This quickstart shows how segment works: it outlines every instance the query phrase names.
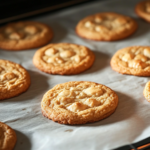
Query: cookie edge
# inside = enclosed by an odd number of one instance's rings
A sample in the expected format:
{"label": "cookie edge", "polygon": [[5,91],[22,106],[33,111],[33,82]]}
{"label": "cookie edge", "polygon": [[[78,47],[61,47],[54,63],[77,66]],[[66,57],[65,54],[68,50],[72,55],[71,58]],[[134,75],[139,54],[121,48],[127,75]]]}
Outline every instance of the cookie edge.
{"label": "cookie edge", "polygon": [[[128,37],[132,36],[137,30],[138,28],[138,23],[135,21],[136,20],[128,16],[123,15],[118,13],[112,12],[101,12],[104,13],[111,13],[118,14],[123,16],[128,17],[131,19],[132,19],[133,23],[134,21],[134,26],[135,26],[134,30],[132,30],[127,34],[124,36],[117,38],[115,38],[109,37],[109,39],[99,38],[100,39],[96,38],[87,37],[82,34],[80,34],[78,29],[77,29],[79,22],[83,20],[85,18],[87,17],[85,17],[78,22],[75,28],[75,32],[79,37],[90,40],[97,41],[109,41],[107,42],[112,41],[117,41],[125,39]],[[101,13],[95,13],[97,14],[92,14],[94,15],[99,14]],[[89,16],[91,16],[90,14]]]}
{"label": "cookie edge", "polygon": [[[16,51],[27,50],[36,48],[41,47],[47,44],[51,41],[54,36],[54,35],[53,31],[51,27],[44,23],[39,22],[35,21],[19,21],[22,22],[29,22],[34,23],[32,22],[36,23],[41,24],[44,26],[48,29],[48,33],[46,35],[48,36],[44,37],[41,41],[40,39],[41,42],[37,41],[39,42],[36,41],[36,45],[35,43],[29,44],[23,44],[23,46],[18,46],[20,47],[16,46],[17,47],[13,46],[10,46],[10,45],[6,43],[7,44],[0,44],[0,48],[1,50]],[[12,23],[16,23],[18,22],[14,22]]]}
{"label": "cookie edge", "polygon": [[127,48],[134,47],[149,47],[150,49],[150,46],[128,46],[130,47],[125,47],[121,49],[120,49],[117,51],[116,52],[112,57],[110,61],[110,65],[112,69],[113,70],[121,74],[127,75],[131,75],[145,77],[149,77],[150,76],[150,72],[143,71],[139,73],[135,73],[137,72],[133,69],[130,69],[122,67],[120,67],[115,63],[113,61],[116,54],[120,51]]}
{"label": "cookie edge", "polygon": [[[84,66],[80,66],[76,68],[78,69],[66,70],[61,70],[61,71],[53,69],[54,70],[50,70],[43,68],[44,67],[40,65],[36,58],[36,53],[42,49],[45,47],[43,47],[35,52],[34,56],[33,57],[32,61],[35,67],[39,69],[41,71],[49,74],[60,75],[74,75],[79,74],[91,68],[93,65],[95,61],[95,56],[94,52],[90,49],[88,47],[84,46],[85,48],[86,47],[91,54],[90,53],[91,58],[86,67]],[[81,46],[82,46],[84,45],[80,45],[72,43],[52,43],[47,45],[46,44],[45,48],[50,45],[53,44],[71,44]]]}
{"label": "cookie edge", "polygon": [[[30,76],[28,72],[24,67],[19,64],[8,60],[3,60],[5,61],[6,61],[15,65],[18,64],[16,65],[20,65],[18,66],[25,70],[27,77],[27,78],[26,82],[27,80],[26,85],[25,87],[21,89],[21,92],[17,93],[12,92],[14,93],[11,94],[9,95],[4,94],[6,95],[2,97],[0,97],[0,101],[15,97],[27,91],[31,84],[31,81]],[[2,60],[4,59],[0,59]]]}
{"label": "cookie edge", "polygon": [[[13,150],[17,142],[17,136],[15,131],[13,130],[15,129],[13,129],[9,126],[6,124],[2,122],[0,122],[2,124],[7,127],[7,128],[11,130],[11,134],[13,134],[13,137],[14,143],[11,143],[11,149],[6,149],[9,150]],[[8,146],[8,143],[7,144]]]}
{"label": "cookie edge", "polygon": [[[148,93],[147,88],[149,83],[150,85],[150,81],[148,81],[145,86],[143,92],[143,94],[145,98],[149,103],[150,101],[150,99],[148,97]],[[149,89],[150,91],[150,87],[149,85]],[[149,91],[149,93],[150,93],[150,92]]]}
{"label": "cookie edge", "polygon": [[[90,123],[94,122],[99,121],[108,117],[115,112],[118,106],[119,101],[118,96],[115,91],[114,91],[110,88],[102,84],[94,82],[88,81],[72,81],[63,83],[62,84],[73,82],[87,82],[97,84],[99,84],[106,87],[110,90],[112,91],[115,96],[114,100],[115,102],[115,104],[114,109],[108,112],[102,116],[98,117],[100,118],[94,118],[93,116],[93,120],[89,120],[83,119],[85,120],[78,119],[78,121],[74,120],[76,121],[72,121],[72,119],[69,119],[68,117],[68,119],[64,117],[63,119],[60,119],[58,115],[57,116],[57,111],[56,113],[52,112],[51,113],[51,114],[45,111],[47,110],[44,110],[45,106],[43,109],[42,104],[42,102],[44,97],[49,90],[45,93],[42,99],[41,104],[41,109],[43,116],[55,122],[57,122],[61,124],[68,124],[72,125],[83,124]],[[59,85],[58,83],[56,86]],[[52,88],[53,89],[55,86]]]}

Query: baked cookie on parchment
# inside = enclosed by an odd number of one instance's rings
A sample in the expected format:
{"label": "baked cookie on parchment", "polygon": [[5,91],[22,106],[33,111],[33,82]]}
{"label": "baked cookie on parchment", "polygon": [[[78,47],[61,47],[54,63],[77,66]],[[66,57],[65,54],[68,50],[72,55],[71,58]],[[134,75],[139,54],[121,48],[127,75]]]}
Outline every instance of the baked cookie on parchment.
{"label": "baked cookie on parchment", "polygon": [[135,10],[136,14],[140,17],[148,22],[150,22],[150,0],[145,0],[140,2],[136,5]]}
{"label": "baked cookie on parchment", "polygon": [[45,73],[55,74],[66,75],[77,74],[86,70],[91,67],[94,62],[95,58],[95,56],[93,52],[91,50],[84,46],[74,44],[64,43],[59,43],[57,44],[50,44],[38,50],[35,54],[33,58],[33,62],[36,67],[42,71],[47,72]]}
{"label": "baked cookie on parchment", "polygon": [[77,24],[76,29],[76,33],[80,36],[87,39],[102,41],[111,41],[123,39],[129,36],[135,32],[137,28],[137,24],[136,21],[131,18],[120,14],[110,12],[107,12],[103,13],[98,13],[87,17],[83,19]]}
{"label": "baked cookie on parchment", "polygon": [[23,50],[27,49],[36,48],[44,45],[48,43],[52,39],[53,35],[52,31],[50,27],[42,23],[29,21],[24,21],[20,22],[16,22],[8,24],[2,27],[0,27],[0,48],[2,49],[15,51],[18,50]]}
{"label": "baked cookie on parchment", "polygon": [[150,76],[150,47],[148,46],[130,46],[132,47],[127,47],[120,50],[116,52],[114,56],[112,57],[111,61],[110,65],[111,64],[112,69],[120,73],[124,74],[128,74],[138,76]]}
{"label": "baked cookie on parchment", "polygon": [[144,97],[148,100],[149,103],[150,101],[150,81],[146,83],[143,93]]}
{"label": "baked cookie on parchment", "polygon": [[59,84],[54,87],[45,94],[42,100],[41,105],[42,112],[44,116],[57,122],[63,124],[84,124],[86,123],[98,121],[103,119],[111,115],[115,110],[118,104],[118,97],[116,93],[112,90],[104,85],[99,84],[97,83],[85,81],[75,81],[71,82],[67,82],[62,84]]}
{"label": "baked cookie on parchment", "polygon": [[0,150],[13,150],[14,147],[16,143],[17,139],[15,131],[7,125],[1,122],[0,123]]}
{"label": "baked cookie on parchment", "polygon": [[27,71],[21,66],[20,65],[7,60],[1,60],[0,58],[0,100],[2,100],[10,98],[18,95],[27,90],[30,84],[30,77]]}

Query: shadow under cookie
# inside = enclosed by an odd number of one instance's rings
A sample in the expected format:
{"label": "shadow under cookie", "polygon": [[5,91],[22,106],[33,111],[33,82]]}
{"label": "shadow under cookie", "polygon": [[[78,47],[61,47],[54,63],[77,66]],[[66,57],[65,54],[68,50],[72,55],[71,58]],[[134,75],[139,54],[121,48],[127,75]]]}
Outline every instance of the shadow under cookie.
{"label": "shadow under cookie", "polygon": [[83,73],[80,74],[82,75],[89,74],[100,71],[101,70],[107,67],[108,66],[109,66],[110,57],[106,54],[102,52],[97,51],[93,51],[95,55],[95,59],[94,63],[88,70],[83,72]]}
{"label": "shadow under cookie", "polygon": [[149,27],[149,23],[148,23],[145,21],[139,18],[134,19],[137,21],[138,25],[138,30],[132,35],[128,38],[128,40],[135,39],[145,35],[145,34],[149,32],[150,28]]}
{"label": "shadow under cookie", "polygon": [[118,96],[119,100],[119,102],[115,112],[111,115],[105,119],[102,120],[94,123],[89,123],[85,125],[83,125],[81,126],[87,127],[92,126],[90,127],[99,126],[110,124],[116,123],[127,119],[131,117],[136,113],[136,102],[133,100],[134,99],[120,92],[115,91]]}
{"label": "shadow under cookie", "polygon": [[15,147],[14,150],[31,150],[31,143],[28,137],[24,134],[17,130],[15,130],[17,137],[17,142]]}
{"label": "shadow under cookie", "polygon": [[54,21],[55,22],[51,22],[50,24],[55,34],[51,42],[52,43],[56,43],[61,42],[62,39],[66,36],[67,32],[65,28],[60,24],[59,23]]}

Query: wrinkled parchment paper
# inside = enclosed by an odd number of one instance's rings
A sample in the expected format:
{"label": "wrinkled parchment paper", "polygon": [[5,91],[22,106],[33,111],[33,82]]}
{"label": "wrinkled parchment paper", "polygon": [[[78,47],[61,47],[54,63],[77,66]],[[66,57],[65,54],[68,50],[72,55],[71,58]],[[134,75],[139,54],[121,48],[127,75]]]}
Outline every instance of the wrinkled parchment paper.
{"label": "wrinkled parchment paper", "polygon": [[[53,43],[62,42],[69,42],[84,45],[92,49],[96,56],[96,60],[92,68],[78,75],[65,76],[55,75],[50,75],[42,72],[35,68],[32,62],[32,57],[37,49],[35,49],[17,52],[5,51],[0,50],[0,59],[7,59],[20,64],[28,70],[31,77],[32,83],[28,91],[16,97],[6,100],[0,102],[0,120],[12,127],[16,131],[18,140],[16,145],[15,150],[88,150],[108,150],[127,144],[138,141],[150,136],[150,104],[145,99],[143,95],[143,89],[146,83],[150,78],[148,77],[139,77],[127,75],[122,75],[112,70],[109,64],[111,58],[116,51],[126,46],[139,45],[150,45],[150,24],[138,18],[134,11],[134,6],[139,0],[106,0],[104,1],[97,1],[66,9],[52,14],[48,14],[44,16],[33,18],[32,21],[39,21],[50,25],[54,31],[55,36],[52,41]],[[119,104],[114,114],[103,120],[98,122],[82,125],[62,125],[54,122],[42,116],[41,111],[40,104],[43,94],[48,90],[57,84],[69,81],[79,81],[82,80],[97,82],[105,85],[113,89],[119,95]],[[106,12],[108,11],[116,12],[127,15],[135,18],[138,23],[139,27],[136,33],[132,36],[123,40],[112,42],[99,42],[83,39],[77,36],[74,29],[79,20],[91,14],[99,12]]]}

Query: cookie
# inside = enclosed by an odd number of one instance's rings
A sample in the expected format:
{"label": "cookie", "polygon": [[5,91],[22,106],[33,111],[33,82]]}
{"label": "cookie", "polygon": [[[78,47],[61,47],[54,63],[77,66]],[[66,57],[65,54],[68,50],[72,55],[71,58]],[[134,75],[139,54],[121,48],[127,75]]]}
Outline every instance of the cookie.
{"label": "cookie", "polygon": [[15,131],[7,125],[1,122],[0,123],[0,150],[13,150],[14,147],[16,143],[17,139]]}
{"label": "cookie", "polygon": [[137,28],[137,23],[132,18],[122,15],[115,13],[110,12],[106,12],[104,13],[100,13],[89,16],[83,19],[77,24],[76,29],[76,33],[80,36],[87,39],[102,41],[111,41],[123,39],[129,36],[135,32]]}
{"label": "cookie", "polygon": [[64,43],[59,43],[57,44],[50,44],[38,50],[35,54],[33,58],[33,62],[36,67],[42,71],[47,72],[45,73],[55,74],[66,75],[77,74],[86,70],[91,67],[94,62],[95,58],[95,56],[93,52],[86,47],[84,46],[74,44]]}
{"label": "cookie", "polygon": [[148,82],[147,82],[143,92],[144,97],[148,100],[149,103],[150,101],[150,81]]}
{"label": "cookie", "polygon": [[0,100],[2,100],[16,96],[27,90],[30,84],[30,77],[28,73],[23,67],[18,64],[14,63],[10,61],[4,60],[0,60]]}
{"label": "cookie", "polygon": [[116,93],[112,90],[104,85],[99,84],[97,83],[85,81],[75,81],[71,82],[67,82],[62,84],[59,84],[54,87],[45,94],[42,100],[41,105],[42,112],[44,116],[57,122],[63,124],[84,124],[86,123],[98,121],[103,119],[111,115],[115,110],[118,104],[118,97]]}
{"label": "cookie", "polygon": [[23,50],[27,49],[36,48],[42,46],[46,44],[51,40],[53,35],[52,31],[50,27],[42,23],[37,22],[25,21],[21,21],[23,22],[19,22],[11,23],[0,28],[0,48],[2,49],[15,51],[18,50]]}
{"label": "cookie", "polygon": [[150,22],[150,0],[146,0],[144,1],[143,1],[137,4],[135,8],[135,11],[137,15],[148,22]]}
{"label": "cookie", "polygon": [[116,54],[112,57],[111,61],[111,65],[112,69],[120,73],[124,74],[128,74],[138,76],[150,76],[150,47],[148,46],[130,46],[132,47],[127,47],[120,50],[116,52]]}

